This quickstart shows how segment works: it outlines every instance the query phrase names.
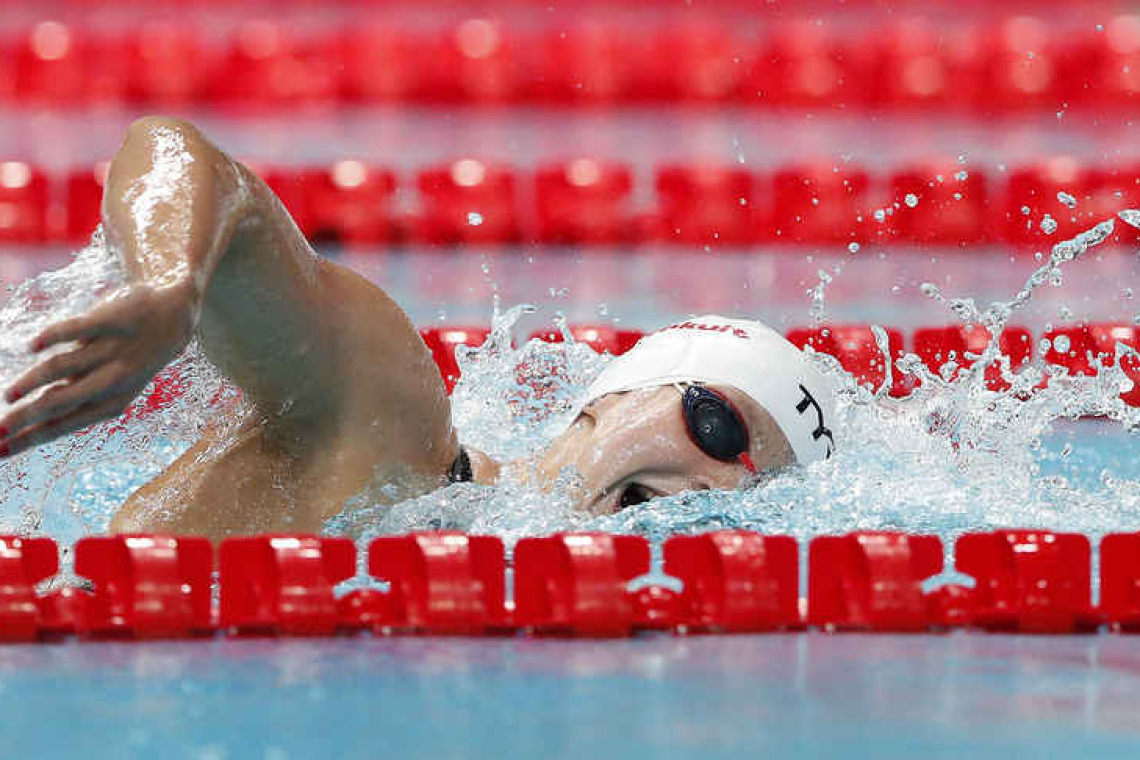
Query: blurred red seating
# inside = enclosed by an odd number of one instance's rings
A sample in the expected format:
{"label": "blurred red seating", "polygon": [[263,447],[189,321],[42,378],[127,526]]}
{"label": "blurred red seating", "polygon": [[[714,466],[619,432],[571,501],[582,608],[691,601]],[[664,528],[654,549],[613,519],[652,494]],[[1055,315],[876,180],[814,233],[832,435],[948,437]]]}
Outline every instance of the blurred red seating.
{"label": "blurred red seating", "polygon": [[161,104],[180,104],[196,102],[205,92],[209,70],[207,59],[199,35],[199,29],[190,24],[159,22],[147,22],[133,30],[128,41],[128,95],[134,101]]}
{"label": "blurred red seating", "polygon": [[628,241],[634,236],[628,203],[632,182],[631,170],[626,165],[609,163],[590,158],[578,158],[561,164],[544,167],[538,171],[535,180],[537,235],[540,242],[604,244]]}
{"label": "blurred red seating", "polygon": [[822,162],[807,165],[787,167],[774,175],[772,227],[776,241],[802,243],[839,243],[851,241],[865,242],[868,236],[886,229],[884,223],[876,224],[869,198],[870,178],[867,172],[856,166]]}
{"label": "blurred red seating", "polygon": [[34,244],[46,242],[47,234],[47,219],[49,202],[48,181],[39,169],[21,161],[0,161],[0,243]]}
{"label": "blurred red seating", "polygon": [[294,33],[296,27],[274,21],[258,20],[245,22],[235,31],[223,60],[211,78],[213,98],[233,106],[266,106],[326,104],[337,100],[341,94],[344,66],[337,54],[338,47],[298,38]]}
{"label": "blurred red seating", "polygon": [[644,95],[640,87],[647,77],[644,72],[652,58],[638,49],[638,41],[624,27],[599,24],[584,24],[551,31],[545,35],[538,60],[538,74],[535,78],[535,94],[542,100],[560,103],[603,104],[622,102]]}
{"label": "blurred red seating", "polygon": [[891,230],[903,241],[918,243],[933,243],[958,246],[977,244],[991,240],[989,199],[986,179],[980,168],[963,166],[952,160],[934,160],[906,167],[891,178],[895,207],[891,222]]}
{"label": "blurred red seating", "polygon": [[490,329],[481,327],[455,327],[429,328],[421,329],[420,333],[439,368],[447,390],[450,393],[459,377],[459,370],[455,356],[455,348],[460,345],[481,346],[490,334]]}
{"label": "blurred red seating", "polygon": [[656,99],[697,103],[718,103],[736,99],[752,62],[747,58],[752,53],[732,33],[726,25],[710,23],[696,23],[668,27],[655,36],[653,60],[658,71],[657,82],[650,94]]}
{"label": "blurred red seating", "polygon": [[747,170],[708,164],[691,165],[667,165],[658,170],[655,183],[659,202],[658,236],[663,240],[694,245],[745,245],[761,239],[765,221],[755,177]]}
{"label": "blurred red seating", "polygon": [[[912,336],[912,345],[915,353],[931,371],[941,375],[942,366],[952,360],[960,367],[971,367],[975,359],[967,358],[966,353],[981,355],[990,341],[990,333],[982,326],[953,325],[944,327],[930,327],[916,329]],[[999,338],[999,348],[1002,354],[1009,357],[1010,371],[1015,372],[1030,361],[1033,347],[1030,332],[1022,327],[1007,327]],[[997,360],[985,369],[986,385],[992,390],[1006,390],[1010,385],[1002,376]],[[950,375],[951,379],[958,375],[956,371]]]}
{"label": "blurred red seating", "polygon": [[[644,335],[641,331],[622,329],[609,325],[574,325],[569,327],[569,332],[575,341],[587,344],[600,353],[607,352],[616,356],[624,353],[634,346]],[[550,329],[535,332],[531,335],[531,339],[538,339],[550,342],[563,342],[562,332],[556,329]]]}
{"label": "blurred red seating", "polygon": [[357,160],[339,160],[326,168],[308,170],[303,175],[301,190],[305,197],[303,202],[312,228],[310,236],[318,241],[331,239],[347,245],[382,243],[392,239],[394,233],[390,201],[397,182],[392,173]]}
{"label": "blurred red seating", "polygon": [[750,74],[744,86],[746,105],[809,107],[828,106],[850,108],[866,103],[872,91],[874,49],[846,32],[813,20],[803,20],[772,28],[768,43],[761,43]]}
{"label": "blurred red seating", "polygon": [[875,88],[874,104],[881,108],[966,110],[975,103],[985,82],[980,67],[982,47],[972,29],[948,27],[925,18],[910,18],[888,27],[879,40],[873,80]]}
{"label": "blurred red seating", "polygon": [[[886,375],[884,358],[870,326],[854,324],[830,324],[817,328],[796,328],[787,332],[787,339],[801,349],[808,346],[818,352],[834,356],[846,371],[853,375],[857,382],[876,391],[883,385]],[[889,392],[891,396],[900,397],[909,394],[914,378],[902,374],[893,364],[904,354],[903,335],[898,329],[884,328],[891,357],[893,381]]]}
{"label": "blurred red seating", "polygon": [[[1135,350],[1140,349],[1140,335],[1137,328],[1131,325],[1104,323],[1093,323],[1055,328],[1042,337],[1050,343],[1045,355],[1045,362],[1066,368],[1071,376],[1096,376],[1098,366],[1116,366],[1116,344],[1120,343]],[[1135,357],[1126,356],[1122,362],[1122,368],[1135,386],[1122,394],[1122,398],[1131,405],[1140,405],[1140,363]]]}
{"label": "blurred red seating", "polygon": [[86,242],[101,221],[101,203],[109,162],[99,162],[92,167],[80,168],[72,171],[67,180],[67,206],[65,235],[67,240],[73,242]]}
{"label": "blurred red seating", "polygon": [[448,165],[422,172],[418,179],[422,208],[412,231],[419,242],[443,244],[476,244],[517,242],[520,237],[515,175],[509,168],[470,158],[463,158]]}

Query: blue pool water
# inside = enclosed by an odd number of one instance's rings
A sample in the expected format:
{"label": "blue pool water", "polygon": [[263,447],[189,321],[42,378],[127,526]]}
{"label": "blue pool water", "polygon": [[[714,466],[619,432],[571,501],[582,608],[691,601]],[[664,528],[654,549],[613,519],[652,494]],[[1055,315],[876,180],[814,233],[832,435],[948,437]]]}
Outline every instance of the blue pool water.
{"label": "blue pool water", "polygon": [[233,759],[425,757],[613,758],[764,757],[801,758],[1134,758],[1140,743],[1135,697],[1140,689],[1140,637],[885,636],[794,634],[708,638],[655,637],[620,641],[466,640],[458,639],[220,640],[188,643],[80,644],[0,647],[0,727],[4,757],[76,757]]}

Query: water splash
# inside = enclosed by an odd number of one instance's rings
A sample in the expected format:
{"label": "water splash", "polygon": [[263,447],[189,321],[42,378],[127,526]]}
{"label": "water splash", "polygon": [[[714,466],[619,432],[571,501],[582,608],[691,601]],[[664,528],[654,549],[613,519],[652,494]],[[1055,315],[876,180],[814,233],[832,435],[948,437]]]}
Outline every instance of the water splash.
{"label": "water splash", "polygon": [[[815,356],[839,388],[837,452],[830,460],[792,469],[744,491],[687,493],[656,500],[602,518],[575,513],[558,493],[569,490],[574,473],[563,473],[567,488],[544,494],[509,476],[496,488],[463,483],[429,493],[394,489],[381,472],[324,530],[361,537],[419,529],[453,528],[514,538],[566,529],[629,531],[656,537],[721,527],[743,527],[800,536],[879,528],[939,533],[948,539],[961,532],[999,526],[1038,526],[1097,533],[1140,528],[1140,474],[1132,460],[1139,413],[1118,398],[1131,384],[1119,366],[1136,352],[1119,345],[1114,363],[1095,377],[1069,377],[1040,359],[1015,374],[992,342],[969,369],[946,367],[941,375],[928,372],[917,356],[905,356],[889,369],[918,377],[920,384],[913,396],[901,401],[859,386],[828,357]],[[232,418],[242,409],[237,395],[193,346],[167,371],[186,391],[176,402],[152,404],[153,386],[131,407],[126,420],[111,421],[0,466],[0,530],[45,531],[65,542],[102,529],[123,498],[191,444],[213,417]],[[535,308],[521,305],[499,313],[496,302],[493,329],[485,346],[457,351],[462,376],[453,396],[453,414],[463,442],[504,460],[530,456],[565,426],[575,399],[610,359],[573,340],[560,319],[564,343],[517,342],[513,327]],[[80,313],[123,282],[117,260],[98,238],[67,268],[25,282],[0,314],[1,377],[8,380],[28,365],[27,342],[47,321]],[[1061,281],[1064,269],[1113,233],[1111,219],[1054,247],[1011,300],[980,306],[971,297],[948,297],[931,284],[921,289],[958,319],[998,333],[1038,288]],[[1094,436],[1065,441],[1065,421],[1088,415],[1103,417]],[[1010,388],[999,393],[987,388],[985,366],[997,361]],[[840,272],[821,272],[816,305],[822,317],[825,284]],[[875,339],[885,353],[886,334],[878,330]]]}

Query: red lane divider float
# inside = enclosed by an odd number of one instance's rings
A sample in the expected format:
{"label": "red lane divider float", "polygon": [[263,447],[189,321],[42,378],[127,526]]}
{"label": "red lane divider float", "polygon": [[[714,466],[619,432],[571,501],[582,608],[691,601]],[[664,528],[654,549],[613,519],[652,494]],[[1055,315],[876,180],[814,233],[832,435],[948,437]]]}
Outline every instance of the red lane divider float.
{"label": "red lane divider float", "polygon": [[567,533],[544,538],[527,538],[519,541],[514,552],[515,584],[515,624],[540,634],[584,636],[625,636],[630,634],[635,624],[635,608],[626,587],[633,578],[646,574],[650,568],[650,549],[645,539],[639,537],[588,533]]}
{"label": "red lane divider float", "polygon": [[739,3],[735,12],[693,20],[662,15],[663,23],[643,24],[621,19],[576,23],[558,15],[555,23],[536,26],[528,15],[496,13],[493,19],[436,14],[412,22],[369,17],[313,28],[249,13],[219,40],[216,28],[192,21],[135,24],[106,31],[52,21],[16,26],[0,39],[0,58],[11,66],[11,81],[0,84],[0,99],[26,104],[75,107],[92,104],[211,104],[224,108],[255,108],[371,102],[491,105],[543,104],[562,107],[656,103],[669,105],[735,103],[758,108],[868,109],[936,113],[969,113],[981,117],[1057,108],[1061,104],[1109,109],[1128,108],[1140,95],[1140,81],[1133,71],[1140,41],[1137,16],[1092,8],[1081,28],[1043,16],[980,14],[950,26],[922,18],[926,6],[916,4],[899,22],[888,24],[825,24],[807,16],[773,19]]}
{"label": "red lane divider float", "polygon": [[337,602],[333,592],[334,585],[355,575],[356,548],[350,539],[284,535],[226,539],[220,546],[219,557],[220,592],[219,623],[223,629],[238,634],[331,635],[341,623]]}
{"label": "red lane divider float", "polygon": [[[370,248],[388,245],[442,246],[531,244],[593,246],[672,244],[720,252],[764,245],[795,254],[803,244],[841,253],[847,245],[934,245],[956,249],[1001,244],[1027,252],[1044,251],[1124,209],[1140,208],[1140,165],[1087,165],[1062,154],[1002,172],[958,164],[954,159],[935,155],[877,173],[825,158],[774,167],[771,173],[713,162],[667,163],[654,167],[652,177],[641,177],[632,165],[587,155],[533,167],[510,165],[479,156],[462,156],[445,163],[420,167],[402,188],[393,169],[349,154],[323,163],[288,166],[247,161],[288,209],[302,232],[315,242]],[[65,177],[55,177],[33,162],[3,154],[0,165],[0,244],[84,243],[98,223],[108,162],[73,166]],[[1118,221],[1111,240],[1128,246],[1140,241],[1140,230]],[[394,201],[397,191],[418,196],[418,212],[402,211]]]}
{"label": "red lane divider float", "polygon": [[696,536],[671,537],[664,545],[664,573],[682,580],[683,615],[673,622],[695,632],[713,632],[735,633],[792,629],[802,624],[799,609],[799,559],[795,540],[787,536],[767,536],[745,531],[722,531]]}
{"label": "red lane divider float", "polygon": [[1110,631],[1140,634],[1140,533],[1106,535],[1101,544],[1101,606],[1091,605],[1091,545],[1085,536],[1036,530],[1003,530],[962,536],[956,543],[956,571],[972,576],[975,586],[945,585],[925,591],[926,583],[943,570],[943,547],[938,537],[876,531],[817,537],[809,545],[807,600],[799,597],[799,551],[793,538],[733,530],[670,538],[663,546],[664,571],[683,587],[630,583],[650,572],[650,546],[643,537],[590,533],[569,533],[519,540],[513,555],[513,603],[507,594],[508,564],[500,539],[448,531],[377,538],[369,548],[368,572],[389,589],[360,588],[338,596],[333,586],[355,575],[355,547],[347,538],[278,535],[228,539],[219,546],[219,605],[211,603],[214,548],[203,538],[143,535],[84,538],[76,544],[76,572],[90,582],[91,590],[69,587],[38,595],[36,586],[58,572],[56,546],[49,538],[0,537],[0,641],[30,641],[61,636],[137,639],[210,636],[324,636],[369,630],[376,635],[508,635],[620,637],[647,630],[685,634],[797,631],[809,626],[831,632],[933,632],[965,627],[985,631],[1048,634],[1090,633],[1107,624]]}
{"label": "red lane divider float", "polygon": [[830,630],[915,632],[929,629],[936,622],[931,613],[931,606],[923,592],[922,582],[943,570],[942,542],[935,536],[866,532],[840,536],[829,536],[812,539],[809,552],[809,623]]}

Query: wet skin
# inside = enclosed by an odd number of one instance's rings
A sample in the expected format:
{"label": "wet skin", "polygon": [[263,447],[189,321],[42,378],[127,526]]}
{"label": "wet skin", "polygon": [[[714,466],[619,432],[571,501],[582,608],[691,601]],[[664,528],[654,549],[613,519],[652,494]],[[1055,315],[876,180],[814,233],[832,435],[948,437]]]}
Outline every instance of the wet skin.
{"label": "wet skin", "polygon": [[[428,349],[403,311],[376,284],[315,254],[278,200],[259,178],[220,151],[189,123],[152,116],[134,123],[111,165],[101,208],[108,244],[124,261],[128,284],[85,315],[50,326],[32,343],[33,352],[66,343],[68,351],[37,363],[5,391],[13,405],[0,422],[0,456],[10,456],[120,414],[150,379],[196,337],[208,359],[241,388],[250,410],[242,419],[218,420],[183,456],[129,497],[111,523],[111,531],[196,533],[217,540],[227,536],[272,531],[315,531],[376,476],[404,483],[407,495],[440,487],[459,450],[447,394]],[[605,396],[587,408],[570,429],[533,460],[499,465],[476,451],[472,456],[475,479],[490,484],[508,469],[547,489],[568,468],[579,474],[574,500],[583,509],[602,514],[643,498],[697,488],[733,488],[749,475],[742,464],[714,461],[692,444],[683,426],[678,390],[667,387]],[[722,389],[743,412],[752,437],[751,456],[762,471],[793,461],[789,446],[766,412],[734,389]]]}

